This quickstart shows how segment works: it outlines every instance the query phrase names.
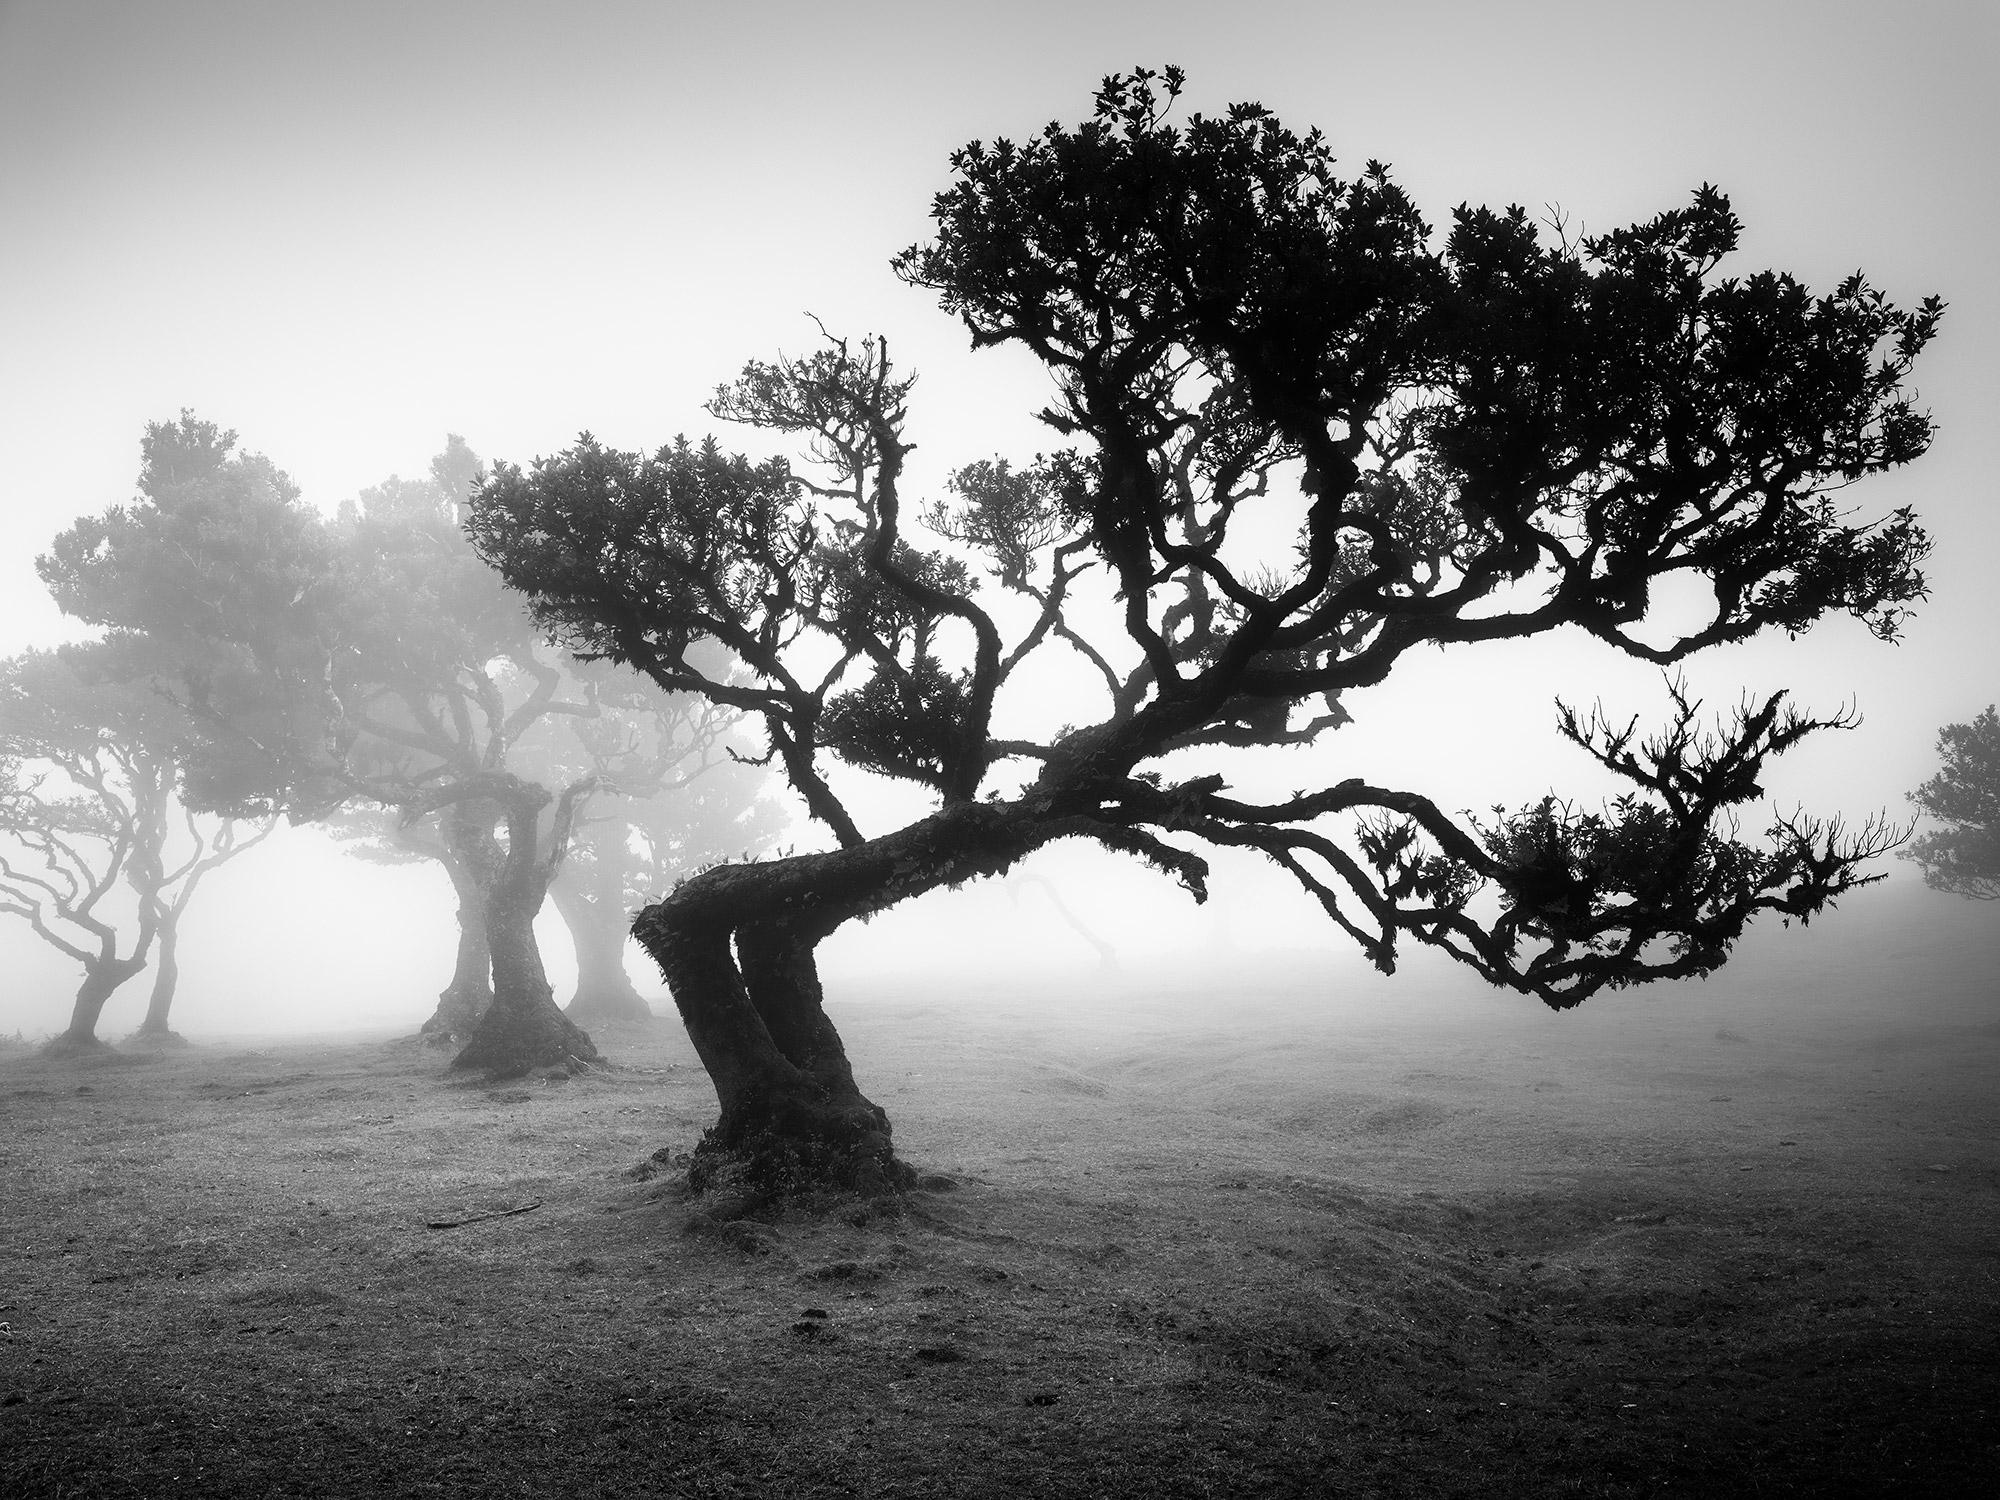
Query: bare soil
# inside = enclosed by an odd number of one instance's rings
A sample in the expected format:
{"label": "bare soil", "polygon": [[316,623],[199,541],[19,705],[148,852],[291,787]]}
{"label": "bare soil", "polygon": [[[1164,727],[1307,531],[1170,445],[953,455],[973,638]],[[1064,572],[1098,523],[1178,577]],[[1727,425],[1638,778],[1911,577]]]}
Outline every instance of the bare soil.
{"label": "bare soil", "polygon": [[1081,994],[880,995],[836,1009],[865,1088],[896,1120],[900,1151],[932,1179],[901,1207],[847,1200],[761,1222],[705,1215],[648,1158],[693,1146],[714,1099],[677,1025],[600,1031],[607,1068],[489,1085],[447,1079],[441,1054],[395,1039],[215,1045],[67,1061],[0,1051],[0,1495],[452,1496],[1969,1495],[2000,1492],[2000,1013],[1967,1004],[1828,1005],[1827,987],[1862,984],[1837,953],[1760,994],[1690,986],[1661,1004],[1612,996],[1594,1021],[1448,987],[1342,984],[1245,969],[1233,988],[1160,977]]}

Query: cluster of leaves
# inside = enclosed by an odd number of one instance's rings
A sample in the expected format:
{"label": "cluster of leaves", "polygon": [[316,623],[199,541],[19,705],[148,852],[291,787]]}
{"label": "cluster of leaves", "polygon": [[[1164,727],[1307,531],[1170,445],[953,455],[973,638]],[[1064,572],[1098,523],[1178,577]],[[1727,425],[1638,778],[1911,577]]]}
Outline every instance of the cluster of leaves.
{"label": "cluster of leaves", "polygon": [[286,475],[262,455],[237,453],[236,435],[184,412],[177,422],[150,424],[144,435],[138,497],[77,521],[54,540],[36,565],[55,602],[67,615],[103,630],[104,672],[121,681],[152,684],[179,699],[195,722],[231,729],[207,736],[201,754],[185,761],[185,795],[197,806],[257,816],[268,814],[288,794],[294,806],[319,801],[327,792],[318,771],[329,718],[338,713],[324,640],[333,552],[325,528]]}
{"label": "cluster of leaves", "polygon": [[[904,278],[935,290],[980,343],[1023,342],[1053,369],[1063,397],[1050,422],[1097,438],[1106,474],[1092,492],[1091,525],[1129,593],[1182,565],[1202,572],[1274,646],[1316,645],[1365,613],[1392,649],[1404,621],[1451,640],[1526,634],[1562,618],[1661,664],[1771,626],[1797,631],[1830,609],[1850,609],[1886,636],[1919,592],[1924,537],[1907,511],[1858,528],[1845,524],[1827,489],[1919,456],[1932,428],[1901,387],[1943,310],[1935,298],[1902,312],[1858,276],[1818,299],[1785,274],[1718,277],[1741,232],[1725,196],[1704,186],[1687,207],[1593,240],[1547,239],[1522,210],[1459,209],[1442,245],[1379,163],[1343,180],[1322,137],[1292,133],[1254,103],[1174,128],[1164,117],[1183,80],[1172,70],[1107,79],[1095,118],[1076,131],[1053,125],[1028,143],[971,144],[952,158],[958,181],[936,201],[937,240],[898,258]],[[1290,454],[1302,456],[1311,508],[1298,570],[1277,590],[1250,589],[1220,565],[1237,478]],[[1680,571],[1705,578],[1716,596],[1710,624],[1663,648],[1632,636],[1653,581]],[[1176,537],[1176,467],[1211,475],[1212,518]],[[1533,574],[1543,609],[1452,621],[1477,598]],[[1268,692],[1326,672],[1324,667],[1259,682]]]}
{"label": "cluster of leaves", "polygon": [[[790,781],[854,859],[784,870],[785,900],[861,914],[917,877],[880,860],[822,770],[820,752],[931,788],[956,845],[919,872],[932,885],[991,870],[1051,837],[1087,836],[1203,887],[1205,861],[1176,838],[1259,850],[1289,872],[1386,967],[1401,935],[1440,945],[1491,977],[1566,1005],[1605,985],[1711,969],[1756,910],[1806,917],[1849,888],[1897,831],[1781,820],[1758,847],[1733,832],[1765,761],[1846,717],[1818,721],[1771,700],[1707,736],[1677,687],[1672,725],[1654,740],[1564,712],[1563,734],[1634,788],[1599,813],[1551,798],[1490,825],[1452,821],[1417,793],[1349,781],[1264,805],[1229,797],[1213,774],[1168,781],[1148,764],[1180,751],[1314,743],[1347,719],[1341,695],[1380,683],[1412,648],[1526,638],[1574,625],[1628,656],[1667,667],[1700,650],[1847,612],[1887,639],[1922,592],[1927,537],[1907,510],[1856,520],[1838,498],[1850,483],[1921,456],[1932,429],[1905,389],[1943,305],[1899,309],[1858,275],[1817,297],[1785,273],[1724,274],[1742,232],[1725,195],[1704,185],[1685,206],[1594,239],[1536,225],[1521,209],[1458,208],[1439,237],[1380,163],[1346,176],[1318,132],[1296,133],[1255,102],[1173,123],[1182,74],[1141,70],[1106,80],[1085,123],[963,148],[933,209],[935,236],[894,261],[904,281],[933,291],[980,345],[1021,344],[1046,365],[1058,391],[1042,418],[1069,445],[1020,468],[999,459],[966,465],[916,518],[947,550],[908,537],[900,486],[912,384],[875,339],[747,368],[710,411],[796,440],[808,470],[677,443],[648,459],[583,443],[526,471],[502,467],[473,503],[477,547],[575,647],[762,716]],[[1102,720],[1053,735],[1009,734],[995,722],[1017,667],[1048,641],[1076,651],[1103,683]],[[1280,566],[1258,549],[1249,518],[1290,517],[1297,538]],[[1651,603],[1658,582],[1694,582],[1699,618],[1664,620]],[[688,651],[718,641],[740,678],[699,671]],[[1025,762],[1033,780],[1011,799],[989,781],[1001,762]],[[1091,589],[1121,628],[1101,632],[1079,604]],[[1482,889],[1500,903],[1485,925],[1471,916]]]}
{"label": "cluster of leaves", "polygon": [[1921,865],[1928,886],[1972,899],[2000,900],[2000,721],[1991,705],[1968,723],[1946,725],[1939,734],[1937,747],[1942,766],[1910,796],[1919,809],[1940,825],[1919,835],[1903,853]]}

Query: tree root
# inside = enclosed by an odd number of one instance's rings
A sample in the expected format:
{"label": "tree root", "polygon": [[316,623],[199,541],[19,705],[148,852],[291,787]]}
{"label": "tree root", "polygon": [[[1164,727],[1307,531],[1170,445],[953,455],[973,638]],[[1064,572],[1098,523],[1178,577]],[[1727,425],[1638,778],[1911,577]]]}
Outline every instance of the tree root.
{"label": "tree root", "polygon": [[484,1071],[493,1081],[515,1078],[537,1071],[558,1067],[574,1075],[603,1060],[588,1034],[550,1007],[555,1024],[494,1027],[484,1024],[450,1063],[451,1071]]}
{"label": "tree root", "polygon": [[917,1171],[895,1156],[886,1127],[862,1130],[841,1130],[803,1135],[768,1129],[725,1141],[718,1129],[708,1131],[693,1152],[687,1170],[688,1189],[696,1195],[743,1198],[759,1203],[797,1200],[827,1194],[869,1198],[906,1193],[918,1185]]}

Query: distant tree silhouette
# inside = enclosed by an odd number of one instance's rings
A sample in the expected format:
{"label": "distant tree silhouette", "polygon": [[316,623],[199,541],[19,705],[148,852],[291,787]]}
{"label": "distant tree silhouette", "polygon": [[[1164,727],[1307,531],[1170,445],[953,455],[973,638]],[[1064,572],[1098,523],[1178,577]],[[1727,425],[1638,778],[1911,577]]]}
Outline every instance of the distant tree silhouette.
{"label": "distant tree silhouette", "polygon": [[[1771,696],[1713,727],[1677,684],[1660,733],[1563,706],[1558,732],[1631,789],[1601,810],[1551,797],[1485,821],[1456,819],[1420,793],[1348,777],[1268,800],[1231,794],[1219,751],[1317,744],[1347,718],[1340,695],[1381,682],[1411,653],[1575,630],[1666,669],[1698,651],[1847,612],[1887,639],[1921,592],[1926,536],[1906,509],[1858,523],[1836,490],[1923,454],[1933,429],[1903,390],[1942,305],[1900,311],[1857,275],[1817,298],[1786,274],[1722,275],[1740,228],[1721,192],[1596,239],[1544,233],[1520,210],[1459,209],[1440,241],[1379,164],[1343,179],[1319,134],[1297,135],[1252,103],[1170,125],[1179,72],[1109,78],[1086,124],[961,149],[933,210],[935,237],[894,262],[985,345],[1017,344],[1053,374],[1057,397],[1041,418],[1068,447],[1021,466],[995,459],[958,470],[948,498],[914,513],[903,492],[911,384],[880,339],[830,340],[812,356],[751,363],[708,409],[800,444],[807,468],[676,440],[649,456],[589,439],[526,469],[498,463],[470,508],[474,543],[573,649],[746,712],[832,848],[704,871],[641,913],[634,933],[660,964],[719,1098],[720,1116],[694,1156],[693,1184],[893,1186],[911,1180],[822,1007],[814,950],[840,926],[937,887],[1003,872],[1050,841],[1079,837],[1141,860],[1205,895],[1203,844],[1257,851],[1288,872],[1385,972],[1405,939],[1439,947],[1486,978],[1569,1008],[1601,989],[1713,971],[1759,910],[1806,920],[1865,879],[1860,864],[1895,843],[1888,828],[1778,819],[1761,845],[1734,836],[1767,759],[1832,725]],[[1044,733],[1030,660],[1053,644],[1075,653],[1103,689],[1097,721]],[[833,761],[921,788],[934,810],[899,829],[869,830],[844,795]],[[1650,609],[1655,581],[1700,585],[1708,606],[1696,622]],[[1257,518],[1297,527],[1292,548],[1259,552]],[[723,678],[695,654],[719,644],[732,666]]]}
{"label": "distant tree silhouette", "polygon": [[1010,899],[1018,904],[1021,891],[1028,888],[1039,888],[1060,919],[1097,954],[1100,969],[1107,973],[1116,972],[1120,967],[1114,946],[1101,937],[1073,912],[1053,883],[1039,873],[1031,873],[1010,877],[1006,886]]}
{"label": "distant tree silhouette", "polygon": [[107,647],[126,675],[177,697],[211,732],[204,756],[187,777],[190,800],[207,807],[280,804],[294,820],[315,820],[351,803],[388,807],[410,822],[434,813],[467,898],[479,902],[493,991],[453,1064],[502,1072],[594,1060],[595,1046],[555,1005],[533,932],[533,921],[567,849],[572,821],[595,782],[546,785],[509,768],[512,748],[542,718],[595,713],[592,703],[564,696],[560,655],[546,648],[520,605],[470,551],[458,526],[465,495],[480,473],[479,459],[455,438],[421,481],[392,480],[365,493],[331,524],[300,501],[297,487],[265,457],[235,452],[235,435],[188,415],[147,428],[139,496],[63,532],[38,565],[62,608],[108,631]]}
{"label": "distant tree silhouette", "polygon": [[[182,763],[199,737],[199,727],[149,688],[111,681],[104,675],[102,650],[76,646],[61,654],[35,650],[0,664],[0,911],[24,918],[39,937],[82,965],[84,973],[68,1026],[50,1045],[58,1053],[98,1048],[97,1026],[105,1004],[122,984],[143,971],[157,948],[156,978],[138,1037],[150,1041],[171,1041],[170,1014],[177,987],[179,923],[205,875],[266,836],[275,821],[267,816],[250,825],[188,811],[175,797]],[[120,913],[119,887],[129,890],[134,910]],[[130,933],[121,945],[119,923]]]}
{"label": "distant tree silhouette", "polygon": [[1968,723],[1947,725],[1941,730],[1936,744],[1943,767],[1909,795],[1922,812],[1944,826],[1922,833],[1901,853],[1920,864],[1929,887],[1975,900],[2000,900],[2000,722],[1992,705]]}

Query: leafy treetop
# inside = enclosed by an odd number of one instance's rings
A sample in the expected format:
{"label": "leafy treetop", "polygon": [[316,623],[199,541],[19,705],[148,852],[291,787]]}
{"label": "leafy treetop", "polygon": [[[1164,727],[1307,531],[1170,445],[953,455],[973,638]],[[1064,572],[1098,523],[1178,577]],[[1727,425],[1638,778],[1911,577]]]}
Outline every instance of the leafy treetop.
{"label": "leafy treetop", "polygon": [[1991,705],[1968,723],[1945,725],[1936,743],[1942,767],[1911,794],[1911,800],[1939,825],[1922,834],[1902,853],[1922,866],[1928,886],[1972,899],[2000,900],[2000,721]]}
{"label": "leafy treetop", "polygon": [[[1021,467],[996,458],[959,469],[943,498],[913,509],[902,495],[911,381],[876,338],[746,367],[709,410],[800,443],[806,468],[677,441],[648,456],[582,441],[526,469],[500,464],[473,500],[467,528],[477,547],[572,647],[760,717],[771,753],[840,850],[703,886],[748,919],[813,909],[832,922],[1006,863],[1051,837],[1086,836],[1173,872],[1200,895],[1207,864],[1189,842],[1256,849],[1285,869],[1387,969],[1403,936],[1442,947],[1490,978],[1569,1006],[1602,986],[1710,971],[1758,909],[1806,918],[1853,884],[1894,831],[1781,820],[1763,848],[1737,841],[1733,820],[1770,758],[1830,725],[1770,697],[1710,729],[1678,685],[1669,726],[1653,738],[1564,708],[1560,731],[1633,789],[1599,812],[1551,798],[1487,824],[1454,820],[1419,793],[1347,780],[1265,803],[1230,796],[1220,770],[1168,779],[1162,757],[1199,748],[1314,744],[1345,720],[1341,695],[1381,682],[1413,648],[1529,638],[1572,624],[1626,655],[1669,668],[1701,650],[1846,611],[1887,640],[1918,597],[1928,540],[1908,509],[1858,521],[1838,498],[1849,483],[1918,458],[1933,430],[1904,387],[1943,310],[1934,297],[1905,312],[1856,275],[1819,297],[1785,274],[1722,275],[1741,228],[1717,189],[1634,227],[1583,240],[1541,230],[1521,209],[1458,208],[1440,240],[1379,163],[1345,178],[1319,133],[1295,134],[1256,103],[1169,124],[1182,75],[1141,70],[1105,81],[1089,122],[962,149],[933,210],[935,237],[894,260],[984,344],[1019,343],[1048,366],[1058,395],[1041,417],[1068,446]],[[1103,685],[1102,718],[1049,736],[1016,728],[1021,665],[1052,642],[1078,654]],[[870,837],[826,776],[826,756],[927,787],[940,811],[919,829]],[[1692,581],[1706,604],[1692,623],[1652,608],[1659,582]],[[1291,553],[1275,564],[1253,542],[1272,517],[1298,518]],[[1109,602],[1118,625],[1101,630],[1091,599]],[[719,644],[726,674],[698,659]]]}

